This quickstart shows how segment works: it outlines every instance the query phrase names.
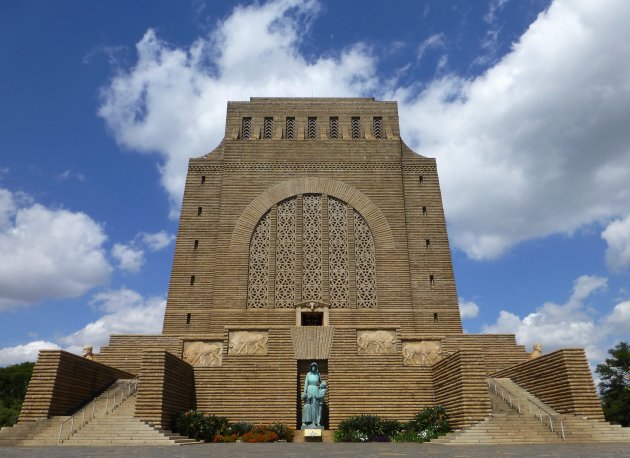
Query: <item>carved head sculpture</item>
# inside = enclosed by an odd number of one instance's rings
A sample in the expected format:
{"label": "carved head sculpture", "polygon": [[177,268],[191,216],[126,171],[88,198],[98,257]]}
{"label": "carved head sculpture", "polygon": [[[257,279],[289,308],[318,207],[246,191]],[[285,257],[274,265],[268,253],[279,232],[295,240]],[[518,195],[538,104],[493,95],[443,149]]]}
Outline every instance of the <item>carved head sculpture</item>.
{"label": "carved head sculpture", "polygon": [[92,359],[94,355],[93,354],[93,346],[89,345],[85,345],[83,349],[83,357],[85,358]]}
{"label": "carved head sculpture", "polygon": [[533,351],[530,355],[530,359],[534,359],[538,358],[542,356],[542,346],[540,343],[536,343],[533,347]]}
{"label": "carved head sculpture", "polygon": [[310,365],[310,372],[314,374],[318,373],[318,367],[317,363],[313,362]]}

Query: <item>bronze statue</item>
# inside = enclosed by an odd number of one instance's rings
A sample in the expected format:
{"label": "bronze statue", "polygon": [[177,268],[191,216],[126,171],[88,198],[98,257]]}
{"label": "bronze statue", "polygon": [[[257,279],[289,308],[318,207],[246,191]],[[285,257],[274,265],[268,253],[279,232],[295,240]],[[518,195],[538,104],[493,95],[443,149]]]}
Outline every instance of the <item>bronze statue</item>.
{"label": "bronze statue", "polygon": [[302,411],[302,424],[301,429],[314,428],[322,429],[321,422],[322,410],[324,402],[324,398],[327,388],[326,382],[322,381],[319,373],[317,363],[312,362],[310,366],[310,371],[306,374],[304,388],[301,399],[305,402]]}

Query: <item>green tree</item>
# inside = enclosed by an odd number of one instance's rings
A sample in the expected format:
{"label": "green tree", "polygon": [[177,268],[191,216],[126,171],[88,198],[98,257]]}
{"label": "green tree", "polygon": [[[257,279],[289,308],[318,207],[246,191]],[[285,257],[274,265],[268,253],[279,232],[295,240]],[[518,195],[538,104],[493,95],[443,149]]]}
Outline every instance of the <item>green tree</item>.
{"label": "green tree", "polygon": [[32,374],[34,363],[27,362],[3,368],[0,368],[0,426],[9,426],[16,423],[26,392],[26,390]]}
{"label": "green tree", "polygon": [[599,385],[604,414],[607,420],[625,426],[630,426],[630,345],[626,342],[619,342],[614,348],[607,350],[611,357],[606,359],[604,363],[597,365],[596,372],[600,377],[601,381]]}

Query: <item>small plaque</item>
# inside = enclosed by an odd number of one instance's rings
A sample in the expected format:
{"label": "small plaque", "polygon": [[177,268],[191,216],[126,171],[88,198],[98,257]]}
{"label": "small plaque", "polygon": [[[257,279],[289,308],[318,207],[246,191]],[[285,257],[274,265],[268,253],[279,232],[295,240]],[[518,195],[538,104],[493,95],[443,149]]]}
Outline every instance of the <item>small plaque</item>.
{"label": "small plaque", "polygon": [[308,428],[304,430],[304,436],[307,437],[321,437],[322,435],[322,430],[320,429],[312,428]]}

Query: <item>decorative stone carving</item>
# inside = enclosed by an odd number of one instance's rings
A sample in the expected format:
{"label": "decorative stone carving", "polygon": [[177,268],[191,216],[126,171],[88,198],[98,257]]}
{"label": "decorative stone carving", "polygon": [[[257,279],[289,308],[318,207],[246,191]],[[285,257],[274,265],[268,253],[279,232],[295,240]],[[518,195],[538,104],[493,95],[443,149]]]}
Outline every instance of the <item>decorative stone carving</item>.
{"label": "decorative stone carving", "polygon": [[392,354],[396,353],[396,343],[397,339],[395,331],[381,330],[372,330],[368,331],[357,331],[357,352],[360,354]]}
{"label": "decorative stone carving", "polygon": [[533,347],[533,351],[530,355],[530,358],[528,359],[532,360],[538,358],[542,356],[542,345],[539,343],[535,343]]}
{"label": "decorative stone carving", "polygon": [[89,345],[85,345],[83,349],[83,357],[89,360],[93,360],[94,358],[93,350],[93,346]]}
{"label": "decorative stone carving", "polygon": [[268,332],[246,331],[231,331],[229,334],[229,343],[228,354],[233,355],[266,355],[268,350]]}
{"label": "decorative stone carving", "polygon": [[275,308],[282,308],[293,307],[295,303],[295,280],[296,258],[296,199],[292,198],[277,205],[277,228],[276,247],[275,304]]}
{"label": "decorative stone carving", "polygon": [[222,365],[223,346],[222,342],[196,341],[184,342],[183,355],[183,359],[194,367],[218,367]]}
{"label": "decorative stone carving", "polygon": [[303,217],[302,254],[303,258],[302,271],[302,300],[320,300],[322,297],[322,206],[322,195],[307,194],[303,196]]}
{"label": "decorative stone carving", "polygon": [[354,219],[356,270],[357,308],[372,308],[377,306],[376,278],[375,255],[375,250],[373,238],[370,229],[362,216],[355,210],[354,213]]}
{"label": "decorative stone carving", "polygon": [[430,366],[442,359],[442,348],[440,340],[423,340],[425,341],[403,342],[402,346],[403,364],[407,366]]}
{"label": "decorative stone carving", "polygon": [[331,305],[332,308],[339,308],[348,307],[349,303],[349,277],[348,273],[349,269],[348,254],[348,208],[346,204],[336,199],[329,197],[328,202],[329,250],[329,290]]}
{"label": "decorative stone carving", "polygon": [[249,308],[262,308],[267,306],[268,302],[269,261],[270,241],[270,219],[268,211],[259,222],[253,234],[250,246],[249,271],[248,294],[248,299],[247,303]]}

